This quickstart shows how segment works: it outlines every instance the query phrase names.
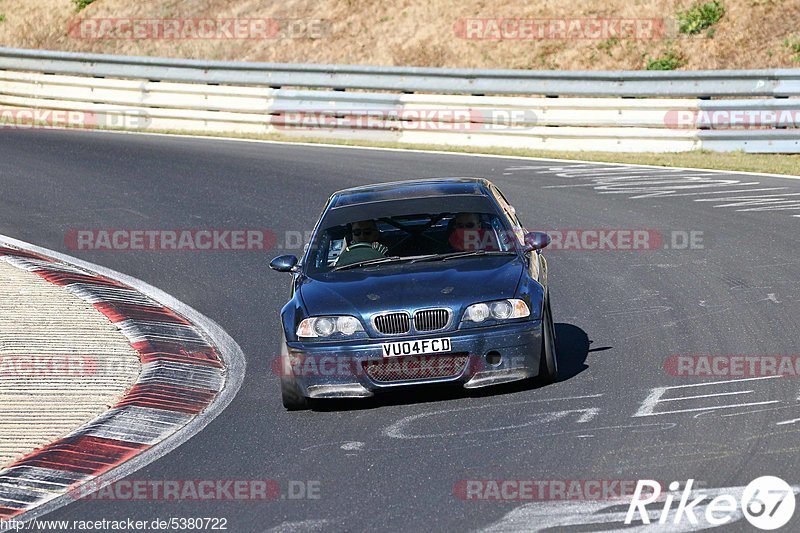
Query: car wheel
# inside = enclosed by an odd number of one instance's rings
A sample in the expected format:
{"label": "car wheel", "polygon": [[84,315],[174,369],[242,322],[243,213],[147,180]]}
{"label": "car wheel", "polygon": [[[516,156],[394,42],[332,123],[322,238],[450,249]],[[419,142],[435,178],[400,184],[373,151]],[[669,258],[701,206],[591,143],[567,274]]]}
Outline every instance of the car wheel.
{"label": "car wheel", "polygon": [[543,320],[543,331],[539,373],[543,382],[547,384],[556,382],[558,379],[558,368],[555,331],[554,322],[550,305],[549,296],[545,300]]}
{"label": "car wheel", "polygon": [[290,376],[291,369],[289,368],[286,359],[288,356],[288,348],[284,338],[281,343],[281,380],[281,395],[284,408],[291,411],[307,409],[309,406],[309,399],[302,395],[297,385]]}
{"label": "car wheel", "polygon": [[309,405],[308,398],[302,395],[295,384],[286,380],[281,380],[281,389],[282,403],[285,409],[291,411],[308,409]]}

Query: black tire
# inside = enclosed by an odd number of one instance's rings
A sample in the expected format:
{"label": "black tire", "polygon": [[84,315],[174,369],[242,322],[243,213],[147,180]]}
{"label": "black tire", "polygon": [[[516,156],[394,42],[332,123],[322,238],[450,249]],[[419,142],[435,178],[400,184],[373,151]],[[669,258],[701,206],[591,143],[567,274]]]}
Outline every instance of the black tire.
{"label": "black tire", "polygon": [[287,380],[281,379],[281,394],[283,407],[290,411],[304,410],[309,408],[309,402],[308,398],[302,395],[295,384]]}
{"label": "black tire", "polygon": [[282,339],[281,346],[281,380],[281,395],[283,407],[290,411],[304,410],[310,407],[308,398],[302,395],[297,385],[288,374],[289,370],[286,365],[288,364],[285,358],[288,357],[288,349],[285,339]]}
{"label": "black tire", "polygon": [[558,366],[556,344],[555,328],[549,301],[546,297],[544,306],[543,323],[543,331],[539,373],[541,380],[544,384],[550,384],[558,381]]}

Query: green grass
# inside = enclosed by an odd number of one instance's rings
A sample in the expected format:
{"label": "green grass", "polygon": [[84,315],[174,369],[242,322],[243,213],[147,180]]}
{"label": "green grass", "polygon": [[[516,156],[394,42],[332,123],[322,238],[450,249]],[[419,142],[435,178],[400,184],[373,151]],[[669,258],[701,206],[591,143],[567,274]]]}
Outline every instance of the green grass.
{"label": "green grass", "polygon": [[680,33],[691,35],[698,34],[704,30],[708,29],[719,21],[725,13],[724,5],[718,0],[714,0],[709,2],[695,4],[687,10],[682,12],[678,12],[676,16],[678,23],[678,29]]}
{"label": "green grass", "polygon": [[75,6],[75,10],[79,12],[94,2],[96,0],[72,0],[73,5]]}
{"label": "green grass", "polygon": [[5,14],[1,13],[0,14],[0,23],[1,23],[6,21],[6,17]]}
{"label": "green grass", "polygon": [[684,65],[685,61],[681,55],[674,50],[668,49],[659,57],[655,58],[649,57],[647,63],[646,70],[674,70]]}
{"label": "green grass", "polygon": [[620,41],[618,37],[614,36],[607,39],[598,44],[597,47],[600,50],[604,52],[611,57],[613,48],[619,45]]}
{"label": "green grass", "polygon": [[796,35],[791,38],[784,39],[784,46],[789,49],[789,50],[792,55],[791,59],[795,62],[800,62],[800,40]]}

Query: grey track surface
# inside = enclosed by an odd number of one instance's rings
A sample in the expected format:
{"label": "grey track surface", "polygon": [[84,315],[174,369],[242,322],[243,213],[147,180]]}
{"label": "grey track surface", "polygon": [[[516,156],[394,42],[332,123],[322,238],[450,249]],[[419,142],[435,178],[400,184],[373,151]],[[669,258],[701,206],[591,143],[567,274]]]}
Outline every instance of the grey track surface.
{"label": "grey track surface", "polygon": [[[240,391],[225,412],[192,440],[134,474],[135,479],[275,479],[285,492],[288,480],[320,480],[320,500],[257,502],[76,502],[49,515],[55,519],[227,517],[232,531],[366,530],[379,527],[407,531],[456,530],[489,527],[522,503],[462,501],[453,495],[453,484],[464,479],[696,479],[708,487],[740,486],[761,475],[779,475],[791,484],[799,483],[798,424],[776,424],[800,417],[800,379],[784,378],[671,390],[669,396],[740,392],[745,393],[669,402],[657,410],[699,408],[690,412],[634,418],[652,388],[710,382],[667,375],[662,365],[671,354],[800,354],[797,329],[800,300],[799,210],[741,211],[746,208],[693,200],[730,195],[631,198],[636,192],[606,194],[576,177],[564,177],[547,169],[574,163],[346,149],[83,132],[0,130],[0,233],[118,270],[162,289],[217,322],[238,342],[247,356],[247,374]],[[527,228],[617,228],[703,231],[707,246],[702,250],[630,252],[551,251],[548,255],[562,369],[569,379],[548,387],[520,386],[471,396],[455,391],[416,391],[372,401],[338,403],[323,411],[287,413],[280,406],[277,377],[270,372],[270,358],[278,353],[278,310],[287,298],[289,277],[268,270],[268,260],[279,252],[83,252],[66,249],[63,235],[72,228],[272,228],[277,234],[310,229],[331,191],[358,184],[433,175],[442,176],[482,175],[496,182],[514,204]],[[781,188],[781,194],[800,194],[800,179],[717,174],[710,177],[759,184],[729,188]],[[596,409],[581,423],[582,411],[551,419],[536,416],[551,411]],[[707,406],[776,401],[759,407],[701,410]],[[521,527],[547,526],[542,520]]]}

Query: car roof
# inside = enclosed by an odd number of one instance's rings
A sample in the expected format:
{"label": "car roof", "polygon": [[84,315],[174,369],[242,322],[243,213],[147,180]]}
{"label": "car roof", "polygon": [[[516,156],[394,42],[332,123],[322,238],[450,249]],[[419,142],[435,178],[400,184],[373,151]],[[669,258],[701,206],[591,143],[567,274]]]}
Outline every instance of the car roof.
{"label": "car roof", "polygon": [[341,190],[331,195],[331,208],[392,200],[424,198],[447,196],[485,196],[489,195],[490,182],[484,178],[466,177],[452,177],[450,178],[434,178],[399,181],[362,186]]}

